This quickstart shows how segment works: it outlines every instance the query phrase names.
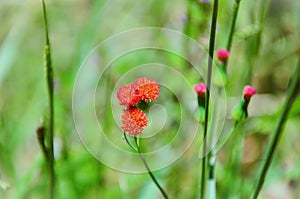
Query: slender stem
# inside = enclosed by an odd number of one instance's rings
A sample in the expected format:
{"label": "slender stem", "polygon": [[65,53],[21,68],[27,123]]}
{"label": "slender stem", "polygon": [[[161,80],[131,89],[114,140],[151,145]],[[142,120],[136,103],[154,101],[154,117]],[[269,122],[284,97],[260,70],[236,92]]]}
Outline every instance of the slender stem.
{"label": "slender stem", "polygon": [[[231,49],[232,43],[235,27],[238,13],[239,9],[240,3],[241,0],[236,0],[235,2],[232,19],[231,18],[230,30],[228,38],[228,42],[226,48],[229,52]],[[211,179],[211,180],[215,178],[214,170],[215,168],[216,160],[215,154],[215,150],[214,148],[212,152],[209,156],[209,179]],[[226,73],[227,66],[228,62],[227,60],[224,64],[224,69]],[[219,87],[218,93],[222,92],[221,91]]]}
{"label": "slender stem", "polygon": [[236,123],[233,129],[234,133],[232,136],[231,146],[230,148],[232,149],[228,159],[229,161],[230,168],[229,170],[230,178],[229,182],[231,182],[231,184],[229,186],[230,190],[231,188],[231,193],[236,194],[240,194],[240,190],[239,189],[241,186],[240,178],[239,178],[241,175],[241,165],[240,167],[241,161],[241,154],[243,150],[244,142],[244,136],[243,132],[236,132],[237,126],[239,122],[236,122]]}
{"label": "slender stem", "polygon": [[168,199],[169,198],[167,194],[164,190],[160,185],[151,171],[143,155],[140,150],[140,147],[138,143],[138,139],[136,136],[134,137],[137,150],[138,153],[142,161],[146,168],[148,173],[153,181],[160,191],[165,199]]}
{"label": "slender stem", "polygon": [[[223,195],[224,198],[230,198],[230,194],[234,192],[234,188],[235,188],[231,182],[233,182],[233,177],[235,177],[235,174],[232,167],[233,156],[233,152],[230,152],[228,157],[227,158],[227,162],[225,166],[225,170],[227,171],[225,174],[225,178],[229,180],[226,180],[231,183],[229,185],[227,182],[225,189],[226,190]],[[234,126],[233,126],[228,134],[229,135],[225,140],[224,142],[219,145],[222,146],[223,146],[225,142],[229,140],[230,139],[231,141],[228,148],[231,149],[235,149],[236,147],[239,143],[236,143],[235,140],[236,135],[234,134],[238,133],[236,131],[239,127],[240,123],[239,121],[235,121]],[[231,190],[229,193],[228,190]]]}
{"label": "slender stem", "polygon": [[253,199],[257,198],[262,187],[269,168],[272,162],[275,150],[279,143],[285,123],[288,117],[288,114],[294,102],[299,91],[300,77],[300,57],[298,63],[298,64],[295,72],[290,86],[288,90],[287,96],[283,105],[283,110],[278,121],[271,141],[267,149],[266,157],[262,167],[258,182],[256,186],[255,191],[253,197]]}
{"label": "slender stem", "polygon": [[238,14],[240,2],[242,0],[236,0],[236,2],[234,6],[233,16],[232,17],[231,21],[230,30],[229,34],[228,41],[226,49],[229,51],[231,50],[232,42],[235,28],[237,16]]}
{"label": "slender stem", "polygon": [[[206,197],[209,199],[214,199],[216,198],[216,194],[215,175],[216,157],[216,144],[209,153],[208,156],[208,182],[210,182],[208,185],[207,189],[206,189],[208,192]],[[218,87],[218,95],[216,105],[213,110],[214,111],[214,115],[217,115],[220,109],[219,102],[220,99],[221,101],[221,91],[222,93],[221,87]],[[212,135],[211,138],[211,143],[214,143],[215,139]]]}
{"label": "slender stem", "polygon": [[218,11],[218,0],[215,0],[214,2],[212,19],[209,46],[208,68],[207,81],[206,95],[205,102],[205,118],[204,125],[203,146],[203,153],[202,166],[201,187],[200,193],[201,199],[203,199],[205,194],[205,185],[206,179],[205,181],[206,173],[206,140],[208,129],[208,125],[209,105],[210,91],[211,83],[212,67],[213,63],[213,59],[215,42],[216,27]]}
{"label": "slender stem", "polygon": [[[240,5],[240,1],[242,0],[238,0],[234,1],[236,2],[234,6],[233,15],[231,21],[230,30],[229,34],[228,41],[226,48],[229,52],[231,50],[232,42],[235,28],[236,24],[237,17]],[[224,64],[224,67],[226,71],[228,61],[227,60]]]}
{"label": "slender stem", "polygon": [[54,120],[53,116],[54,114],[54,110],[53,101],[54,103],[53,94],[53,75],[51,59],[51,52],[49,36],[48,20],[47,19],[46,6],[44,0],[42,0],[43,15],[45,27],[45,37],[46,41],[45,50],[45,58],[46,74],[48,91],[49,109],[49,122],[48,133],[49,131],[48,140],[48,151],[48,159],[48,163],[50,179],[50,198],[53,199],[54,197],[55,182],[54,161],[53,139]]}
{"label": "slender stem", "polygon": [[127,135],[124,131],[123,136],[126,142],[133,150],[137,152],[138,151],[137,148],[132,145],[128,139]]}

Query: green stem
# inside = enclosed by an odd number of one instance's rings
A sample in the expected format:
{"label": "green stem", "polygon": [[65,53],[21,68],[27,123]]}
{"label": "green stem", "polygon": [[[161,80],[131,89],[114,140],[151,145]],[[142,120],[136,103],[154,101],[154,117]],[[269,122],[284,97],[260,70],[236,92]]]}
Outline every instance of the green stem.
{"label": "green stem", "polygon": [[[228,41],[226,48],[230,53],[230,51],[232,46],[232,42],[235,29],[237,17],[240,5],[240,1],[242,0],[236,0],[235,3],[234,7],[233,14],[231,21],[230,30],[229,34]],[[225,69],[226,71],[228,61],[227,60],[224,64]]]}
{"label": "green stem", "polygon": [[[207,198],[211,199],[215,199],[216,197],[215,175],[216,159],[216,146],[215,144],[210,152],[209,151],[208,158],[208,182],[210,182],[206,190],[208,190],[207,197]],[[220,96],[222,91],[221,87],[218,87],[218,95],[217,99],[216,106],[214,106],[214,115],[217,115],[220,109],[219,102],[220,98],[221,100],[221,96]],[[215,140],[213,136],[211,136],[211,139],[210,141],[213,145]],[[213,182],[215,183],[212,183]]]}
{"label": "green stem", "polygon": [[288,117],[288,114],[294,102],[299,91],[300,77],[300,57],[298,63],[296,70],[292,79],[291,85],[288,90],[287,96],[284,103],[283,108],[283,110],[278,121],[271,141],[267,149],[266,157],[262,167],[258,182],[256,186],[254,194],[252,198],[255,199],[257,198],[262,187],[269,168],[273,159],[274,153],[278,144],[280,140],[285,123]]}
{"label": "green stem", "polygon": [[231,141],[231,145],[230,149],[232,149],[228,159],[229,160],[230,170],[230,179],[227,181],[232,183],[230,185],[231,193],[238,195],[239,193],[240,195],[239,187],[241,187],[240,180],[239,176],[241,175],[241,165],[240,167],[241,161],[241,154],[243,150],[244,142],[244,136],[243,132],[236,132],[237,126],[239,123],[240,122],[236,122],[234,127],[233,130],[233,136]]}
{"label": "green stem", "polygon": [[54,161],[53,139],[54,120],[53,115],[54,117],[54,110],[53,101],[54,103],[53,95],[54,91],[53,90],[53,75],[51,57],[51,52],[49,36],[48,22],[47,18],[46,7],[44,0],[42,0],[43,15],[45,27],[45,37],[46,41],[45,50],[45,59],[46,75],[48,91],[49,109],[49,124],[48,131],[49,133],[47,141],[48,147],[48,159],[47,161],[49,170],[50,180],[49,186],[50,192],[50,198],[53,199],[54,197],[55,182]]}
{"label": "green stem", "polygon": [[233,15],[231,21],[230,30],[229,34],[228,41],[226,49],[229,51],[231,50],[232,42],[235,28],[237,16],[238,14],[240,2],[242,0],[236,0],[236,2],[234,8]]}
{"label": "green stem", "polygon": [[138,153],[142,161],[146,168],[146,169],[152,180],[158,188],[162,194],[165,199],[168,199],[169,198],[167,194],[164,190],[160,185],[151,171],[143,155],[140,150],[140,147],[138,143],[138,139],[136,136],[134,137],[137,150]]}
{"label": "green stem", "polygon": [[124,139],[129,146],[135,151],[137,152],[138,151],[136,147],[133,146],[128,139],[127,135],[124,131],[123,135]]}
{"label": "green stem", "polygon": [[213,59],[215,42],[216,27],[218,11],[218,0],[215,0],[214,2],[212,19],[209,46],[208,68],[207,81],[206,95],[205,102],[205,119],[204,124],[203,145],[203,152],[202,167],[201,186],[200,195],[201,199],[204,199],[205,191],[205,187],[206,179],[205,181],[206,173],[206,147],[207,143],[206,139],[208,130],[208,125],[209,105],[210,91],[211,83],[212,67],[213,63]]}
{"label": "green stem", "polygon": [[[240,3],[241,0],[236,0],[235,2],[232,19],[231,20],[230,29],[228,38],[228,42],[226,48],[229,52],[231,50],[232,42],[235,28],[236,24],[237,17],[239,9]],[[215,168],[215,162],[216,164],[215,158],[216,160],[215,153],[215,149],[213,149],[213,151],[209,157],[209,179],[211,179],[211,180],[215,178],[214,170]],[[225,72],[226,73],[228,61],[227,60],[224,64],[224,68]],[[221,92],[219,87],[219,93]]]}

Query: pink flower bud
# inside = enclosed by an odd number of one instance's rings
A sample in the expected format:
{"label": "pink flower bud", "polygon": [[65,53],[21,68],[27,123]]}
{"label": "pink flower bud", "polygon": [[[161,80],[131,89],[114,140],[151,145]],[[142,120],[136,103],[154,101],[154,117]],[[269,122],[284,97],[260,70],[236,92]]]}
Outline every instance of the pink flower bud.
{"label": "pink flower bud", "polygon": [[206,84],[202,83],[200,83],[196,85],[195,84],[194,89],[199,96],[204,96],[206,92]]}
{"label": "pink flower bud", "polygon": [[256,93],[256,89],[255,88],[248,85],[246,86],[245,86],[243,91],[244,99],[248,100]]}
{"label": "pink flower bud", "polygon": [[223,63],[225,63],[228,59],[230,54],[229,51],[228,51],[224,49],[220,49],[216,51],[217,56],[219,61]]}

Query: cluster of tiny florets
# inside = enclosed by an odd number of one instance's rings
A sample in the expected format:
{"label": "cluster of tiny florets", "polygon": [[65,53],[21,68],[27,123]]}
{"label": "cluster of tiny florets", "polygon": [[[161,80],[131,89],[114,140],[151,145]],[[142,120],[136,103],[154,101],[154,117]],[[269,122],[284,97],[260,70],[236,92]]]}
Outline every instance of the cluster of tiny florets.
{"label": "cluster of tiny florets", "polygon": [[117,93],[117,97],[119,101],[119,104],[125,106],[121,117],[123,125],[121,128],[123,131],[130,135],[134,135],[135,136],[140,134],[144,129],[147,126],[148,122],[146,115],[143,111],[136,107],[139,102],[143,101],[147,103],[158,98],[160,88],[157,82],[149,78],[139,78],[134,82],[130,84],[120,87]]}

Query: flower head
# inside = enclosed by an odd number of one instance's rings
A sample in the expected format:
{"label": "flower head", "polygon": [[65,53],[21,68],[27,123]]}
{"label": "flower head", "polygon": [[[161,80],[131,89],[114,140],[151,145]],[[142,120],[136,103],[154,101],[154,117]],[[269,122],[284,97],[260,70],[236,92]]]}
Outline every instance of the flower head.
{"label": "flower head", "polygon": [[128,84],[130,85],[121,86],[117,92],[117,97],[119,101],[119,104],[128,107],[133,106],[140,101],[140,98],[138,94],[138,90],[136,86],[133,84]]}
{"label": "flower head", "polygon": [[245,85],[243,92],[243,96],[245,100],[249,100],[256,92],[256,89],[255,88],[248,85],[246,87]]}
{"label": "flower head", "polygon": [[142,100],[146,102],[147,103],[152,100],[156,100],[158,97],[160,88],[157,82],[149,78],[139,78],[133,83],[120,87],[118,91],[117,92],[117,97],[119,101],[119,104],[122,105],[126,106],[128,108],[132,106],[134,106]]}
{"label": "flower head", "polygon": [[228,59],[230,54],[229,51],[228,51],[224,49],[219,49],[218,51],[217,49],[216,55],[217,53],[218,60],[223,63],[225,63]]}
{"label": "flower head", "polygon": [[206,91],[206,84],[202,83],[198,83],[200,84],[196,84],[194,87],[194,89],[199,96],[203,97],[205,95]]}
{"label": "flower head", "polygon": [[121,125],[121,129],[128,134],[131,135],[135,136],[141,134],[144,129],[148,124],[147,118],[145,113],[141,110],[135,107],[127,109],[123,109],[123,113],[121,117],[123,125],[122,127]]}
{"label": "flower head", "polygon": [[160,88],[157,82],[149,78],[138,78],[134,83],[137,88],[138,92],[138,97],[139,95],[140,100],[145,100],[143,101],[148,102],[151,100],[156,100],[158,97]]}
{"label": "flower head", "polygon": [[133,83],[120,87],[117,92],[117,96],[120,105],[124,105],[125,107],[122,114],[121,118],[123,125],[121,128],[124,132],[130,135],[136,136],[140,134],[148,124],[148,121],[145,112],[142,110],[145,110],[151,100],[156,100],[158,97],[160,88],[157,82],[149,78],[139,78]]}

